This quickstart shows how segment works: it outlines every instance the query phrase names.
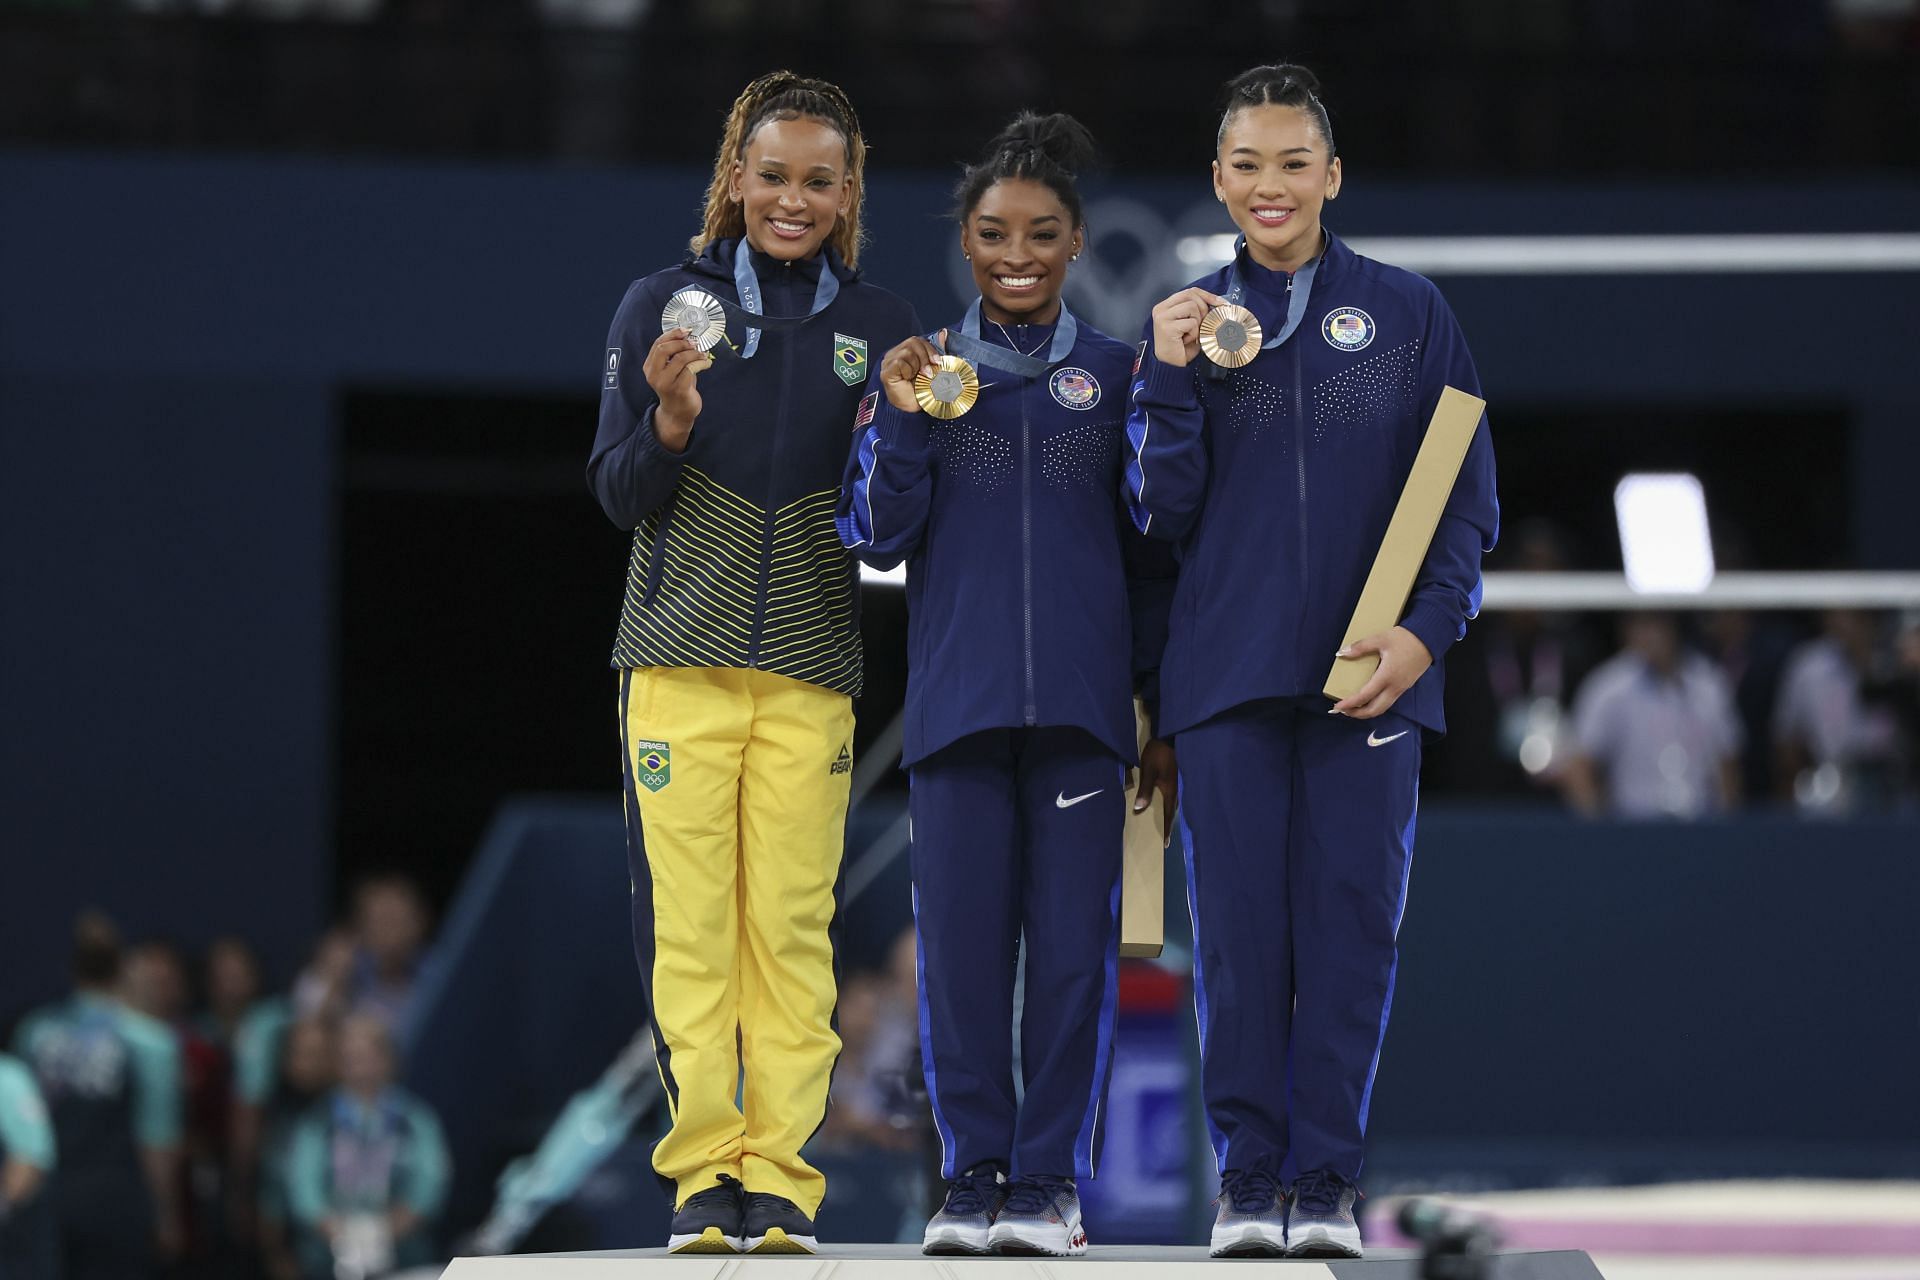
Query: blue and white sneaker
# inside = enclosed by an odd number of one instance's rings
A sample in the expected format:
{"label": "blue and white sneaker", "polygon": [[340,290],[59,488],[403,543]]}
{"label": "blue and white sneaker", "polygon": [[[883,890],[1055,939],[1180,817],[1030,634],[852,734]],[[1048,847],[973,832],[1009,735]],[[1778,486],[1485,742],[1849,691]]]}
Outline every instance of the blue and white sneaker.
{"label": "blue and white sneaker", "polygon": [[1300,1176],[1292,1185],[1287,1227],[1287,1257],[1362,1258],[1362,1242],[1354,1211],[1359,1194],[1357,1187],[1342,1175],[1326,1170],[1316,1170]]}
{"label": "blue and white sneaker", "polygon": [[1265,1167],[1230,1170],[1223,1175],[1217,1211],[1209,1242],[1212,1257],[1278,1257],[1286,1254],[1287,1228],[1285,1198],[1277,1180]]}
{"label": "blue and white sneaker", "polygon": [[789,1199],[769,1193],[746,1192],[744,1218],[745,1251],[754,1254],[811,1254],[819,1252],[814,1221]]}
{"label": "blue and white sneaker", "polygon": [[989,1232],[989,1244],[996,1254],[1023,1256],[1080,1256],[1087,1251],[1087,1236],[1083,1226],[1076,1185],[1072,1178],[1043,1175],[1026,1175],[1013,1180],[1008,1195]]}
{"label": "blue and white sneaker", "polygon": [[971,1169],[950,1181],[944,1204],[927,1224],[923,1241],[923,1253],[936,1256],[981,1255],[991,1252],[989,1234],[996,1216],[1007,1199],[1008,1189],[999,1166],[989,1163]]}
{"label": "blue and white sneaker", "polygon": [[676,1211],[671,1219],[668,1249],[674,1253],[707,1254],[729,1254],[741,1252],[743,1247],[743,1192],[741,1183],[729,1175],[716,1175],[717,1186],[693,1193]]}

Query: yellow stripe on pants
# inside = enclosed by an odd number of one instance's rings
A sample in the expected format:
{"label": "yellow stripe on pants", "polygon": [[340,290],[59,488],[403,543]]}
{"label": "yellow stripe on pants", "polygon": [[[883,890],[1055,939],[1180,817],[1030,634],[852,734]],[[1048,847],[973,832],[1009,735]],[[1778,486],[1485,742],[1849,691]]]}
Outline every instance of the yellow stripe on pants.
{"label": "yellow stripe on pants", "polygon": [[[836,995],[830,934],[851,782],[852,704],[847,694],[749,668],[655,668],[626,673],[623,718],[629,805],[638,811],[652,896],[652,972],[647,977],[654,1019],[667,1053],[660,1067],[672,1099],[672,1127],[653,1154],[655,1171],[677,1185],[676,1206],[724,1173],[739,1178],[749,1190],[785,1196],[813,1216],[824,1196],[825,1180],[799,1153],[824,1116],[830,1075],[841,1044],[831,1025]],[[744,1072],[744,1112],[734,1101]]]}

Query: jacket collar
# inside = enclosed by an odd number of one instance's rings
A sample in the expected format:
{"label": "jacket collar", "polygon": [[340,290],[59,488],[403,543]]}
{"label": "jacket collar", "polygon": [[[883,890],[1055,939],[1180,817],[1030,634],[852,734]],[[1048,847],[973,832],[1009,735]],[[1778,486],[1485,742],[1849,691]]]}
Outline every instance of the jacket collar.
{"label": "jacket collar", "polygon": [[763,282],[771,280],[781,271],[792,271],[800,281],[809,286],[816,282],[823,263],[846,285],[861,278],[858,270],[847,265],[829,243],[814,258],[802,260],[790,266],[748,246],[743,236],[712,241],[701,254],[688,260],[683,266],[691,273],[729,282],[733,280],[734,263],[738,253],[744,251],[750,254],[757,274]]}

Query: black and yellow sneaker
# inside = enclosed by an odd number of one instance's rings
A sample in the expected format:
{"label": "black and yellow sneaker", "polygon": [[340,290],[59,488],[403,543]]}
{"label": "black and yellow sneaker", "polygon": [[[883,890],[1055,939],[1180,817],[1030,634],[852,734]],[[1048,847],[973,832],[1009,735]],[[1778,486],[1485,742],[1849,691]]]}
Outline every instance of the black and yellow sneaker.
{"label": "black and yellow sneaker", "polygon": [[670,1225],[669,1253],[728,1254],[743,1252],[744,1206],[742,1185],[736,1178],[723,1174],[715,1176],[718,1185],[692,1194],[676,1211]]}
{"label": "black and yellow sneaker", "polygon": [[746,1251],[755,1254],[811,1254],[819,1252],[814,1223],[793,1201],[770,1193],[748,1192],[746,1198],[744,1234]]}

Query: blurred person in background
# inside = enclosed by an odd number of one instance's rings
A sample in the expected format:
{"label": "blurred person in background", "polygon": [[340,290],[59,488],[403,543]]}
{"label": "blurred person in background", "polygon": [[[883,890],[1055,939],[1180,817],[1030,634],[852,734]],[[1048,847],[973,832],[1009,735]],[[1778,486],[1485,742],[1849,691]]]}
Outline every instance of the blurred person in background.
{"label": "blurred person in background", "polygon": [[[1556,786],[1572,749],[1572,695],[1604,655],[1604,645],[1590,614],[1508,608],[1483,615],[1451,652],[1445,704],[1448,736],[1435,745],[1426,777],[1450,791],[1528,796]],[[1535,518],[1517,525],[1487,566],[1515,573],[1562,573],[1574,567],[1564,532],[1553,521]]]}
{"label": "blurred person in background", "polygon": [[263,980],[258,957],[251,945],[241,938],[227,936],[216,939],[209,945],[204,961],[205,1005],[196,1019],[196,1026],[204,1040],[231,1049],[246,1019],[260,1004],[263,994]]}
{"label": "blurred person in background", "polygon": [[1865,609],[1830,609],[1823,614],[1821,634],[1794,650],[1782,679],[1773,722],[1778,795],[1806,813],[1834,814],[1888,806],[1906,771],[1896,699],[1888,699],[1895,665],[1891,652],[1881,652],[1874,615]]}
{"label": "blurred person in background", "polygon": [[252,1191],[258,1253],[263,1271],[274,1280],[297,1280],[301,1268],[294,1247],[288,1179],[294,1136],[302,1122],[335,1086],[338,1080],[335,1024],[317,1018],[298,1021],[285,1029],[270,1067],[269,1083],[260,1101],[258,1151],[244,1184]]}
{"label": "blurred person in background", "polygon": [[179,1047],[184,1110],[181,1152],[176,1199],[181,1207],[183,1260],[201,1261],[211,1256],[225,1238],[226,1217],[223,1190],[230,1115],[231,1059],[225,1047],[205,1034],[205,1022],[194,1006],[194,995],[187,958],[177,946],[167,941],[147,941],[130,948],[122,980],[127,1005],[169,1028]]}
{"label": "blurred person in background", "polygon": [[347,1012],[354,1016],[371,1016],[384,1023],[398,1045],[403,1047],[409,1034],[413,992],[428,959],[427,942],[432,916],[415,882],[397,874],[381,874],[362,881],[355,892],[353,922],[357,948],[347,979]]}
{"label": "blurred person in background", "polygon": [[338,925],[323,935],[308,963],[297,976],[291,995],[289,1014],[303,1018],[340,1018],[346,1015],[358,949],[357,932],[349,926]]}
{"label": "blurred person in background", "polygon": [[[254,1242],[261,1209],[263,1132],[271,1125],[283,1075],[282,1058],[289,1031],[295,1020],[295,999],[291,994],[254,999],[234,1025],[229,1046],[232,1060],[227,1177],[227,1216],[230,1232],[244,1251]],[[349,966],[352,950],[350,939],[340,934],[341,973]],[[331,1084],[331,1037],[325,1042],[326,1084]],[[316,957],[335,940],[331,933],[316,946]],[[315,1015],[309,1020],[324,1026],[330,1015]]]}
{"label": "blurred person in background", "polygon": [[1640,612],[1627,615],[1621,623],[1623,650],[1595,669],[1580,689],[1574,705],[1573,752],[1560,782],[1570,805],[1582,815],[1608,814],[1636,818],[1693,818],[1729,810],[1738,797],[1737,759],[1744,736],[1725,677],[1710,660],[1683,647],[1678,620],[1666,613]]}
{"label": "blurred person in background", "polygon": [[431,956],[427,945],[431,916],[423,896],[410,878],[385,872],[362,879],[353,891],[349,923],[329,931],[296,981],[292,998],[294,1015],[302,1017],[372,1016],[388,1027],[402,1052],[409,1032],[413,992]]}
{"label": "blurred person in background", "polygon": [[337,1276],[369,1276],[430,1263],[434,1257],[432,1226],[445,1200],[450,1177],[449,1155],[440,1124],[428,1105],[395,1085],[396,1054],[388,1024],[375,1014],[356,1014],[342,1023],[337,1040],[338,1086],[307,1111],[295,1127],[285,1162],[286,1189],[301,1272],[311,1280],[333,1280]]}
{"label": "blurred person in background", "polygon": [[49,1114],[31,1071],[17,1058],[0,1053],[0,1280],[38,1280],[56,1275],[55,1232],[48,1181],[56,1163],[56,1144]]}
{"label": "blurred person in background", "polygon": [[15,1036],[15,1052],[31,1066],[52,1115],[62,1169],[55,1205],[66,1280],[125,1280],[152,1274],[158,1261],[178,1258],[184,1237],[178,1190],[183,1118],[180,1052],[177,1038],[167,1027],[121,1003],[122,955],[117,930],[104,916],[88,912],[77,921],[72,966],[74,993],[69,1001],[27,1016]]}
{"label": "blurred person in background", "polygon": [[894,941],[886,970],[855,972],[842,985],[837,1019],[844,1048],[834,1076],[833,1102],[821,1135],[846,1147],[868,1147],[891,1151],[918,1151],[929,1133],[926,1099],[921,1077],[914,932],[909,928]]}

